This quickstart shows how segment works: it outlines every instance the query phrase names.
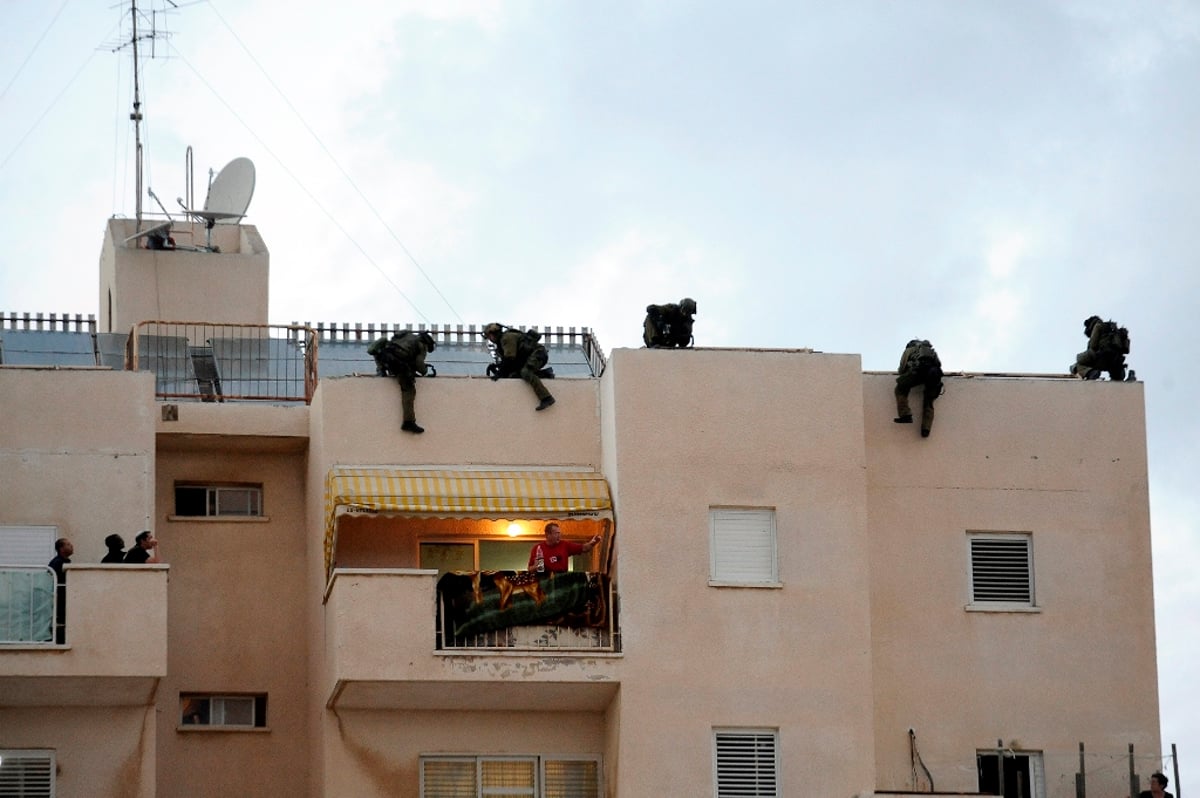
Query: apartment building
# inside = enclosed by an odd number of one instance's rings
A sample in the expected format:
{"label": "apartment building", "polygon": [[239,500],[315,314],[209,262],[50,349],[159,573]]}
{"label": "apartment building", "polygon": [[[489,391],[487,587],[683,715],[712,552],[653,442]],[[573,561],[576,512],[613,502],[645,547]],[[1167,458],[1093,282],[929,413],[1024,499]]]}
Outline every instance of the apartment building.
{"label": "apartment building", "polygon": [[[5,314],[0,340],[0,726],[0,796],[499,796],[641,798],[657,796],[882,796],[911,792],[1069,798],[1081,776],[1087,795],[1125,795],[1131,779],[1121,768],[1088,772],[1084,753],[1160,752],[1143,386],[1040,375],[949,375],[932,437],[893,423],[892,374],[863,372],[859,355],[795,349],[600,350],[588,330],[547,330],[557,405],[539,414],[528,385],[484,376],[490,357],[477,328],[435,328],[437,378],[418,381],[421,436],[402,433],[396,382],[375,377],[365,345],[380,332],[366,325],[268,324],[269,251],[252,225],[215,225],[215,248],[147,250],[131,220],[111,219],[102,248],[96,321]],[[550,520],[571,540],[602,539],[564,574],[532,579],[520,573]],[[134,534],[154,530],[163,562],[140,566],[99,564],[107,533]],[[56,537],[72,538],[77,552],[66,570],[63,644],[50,631],[57,601],[46,563]]]}

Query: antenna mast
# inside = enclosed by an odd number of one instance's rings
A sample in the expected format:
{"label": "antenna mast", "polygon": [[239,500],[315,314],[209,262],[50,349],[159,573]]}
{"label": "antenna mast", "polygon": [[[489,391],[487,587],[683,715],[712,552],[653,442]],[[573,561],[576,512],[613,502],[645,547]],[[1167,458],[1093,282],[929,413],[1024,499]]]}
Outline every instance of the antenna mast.
{"label": "antenna mast", "polygon": [[133,111],[129,116],[135,125],[135,191],[136,225],[135,232],[141,232],[142,218],[143,153],[143,149],[140,137],[140,125],[142,118],[140,103],[137,20],[138,13],[136,0],[130,0],[131,6],[131,19],[132,31],[131,42],[133,58],[133,76],[134,80]]}
{"label": "antenna mast", "polygon": [[[165,37],[170,34],[158,31],[155,22],[157,14],[152,16],[148,32],[139,34],[138,24],[139,12],[137,0],[130,0],[131,35],[129,39],[114,47],[113,52],[119,51],[127,46],[131,47],[133,58],[133,109],[129,116],[135,127],[135,185],[136,231],[141,233],[142,225],[143,162],[143,147],[140,128],[143,119],[140,96],[140,75],[139,40],[143,38],[153,41],[161,36]],[[165,0],[173,8],[177,7],[173,0]]]}

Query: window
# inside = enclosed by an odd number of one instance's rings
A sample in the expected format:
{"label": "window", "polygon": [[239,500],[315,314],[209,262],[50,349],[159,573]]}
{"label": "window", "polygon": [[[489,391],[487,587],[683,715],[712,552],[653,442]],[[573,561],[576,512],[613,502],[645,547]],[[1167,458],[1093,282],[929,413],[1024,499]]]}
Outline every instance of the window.
{"label": "window", "polygon": [[710,583],[724,583],[742,585],[778,585],[778,577],[775,514],[774,509],[710,509]]}
{"label": "window", "polygon": [[0,565],[45,566],[55,555],[54,541],[59,537],[57,527],[49,525],[41,526],[26,526],[6,525],[0,527]]}
{"label": "window", "polygon": [[1002,751],[977,751],[977,764],[979,783],[979,792],[1009,798],[1046,798],[1046,790],[1042,752],[1016,751],[1006,749]]}
{"label": "window", "polygon": [[54,750],[14,749],[0,749],[0,796],[20,796],[24,798],[52,798],[55,793],[55,777],[56,769]]}
{"label": "window", "polygon": [[714,730],[714,782],[716,786],[716,798],[775,798],[779,797],[778,777],[777,730]]}
{"label": "window", "polygon": [[231,728],[266,728],[266,694],[234,695],[181,694],[180,699],[181,725]]}
{"label": "window", "polygon": [[421,759],[420,798],[518,798],[524,796],[535,798],[600,798],[600,763],[598,758],[528,756],[490,757],[486,756],[428,756]]}
{"label": "window", "polygon": [[175,488],[175,515],[193,517],[233,516],[237,517],[262,516],[262,485],[211,485],[177,484]]}
{"label": "window", "polygon": [[1032,555],[1031,536],[1027,534],[968,533],[970,552],[970,593],[972,606],[998,609],[1034,606]]}

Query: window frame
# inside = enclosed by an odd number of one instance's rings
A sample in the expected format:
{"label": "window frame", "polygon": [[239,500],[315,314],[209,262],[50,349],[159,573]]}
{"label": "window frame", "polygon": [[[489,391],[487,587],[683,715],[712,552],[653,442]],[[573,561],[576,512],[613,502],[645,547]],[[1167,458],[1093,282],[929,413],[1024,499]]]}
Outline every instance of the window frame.
{"label": "window frame", "polygon": [[[264,489],[261,483],[231,483],[195,481],[177,481],[174,486],[174,498],[172,519],[182,520],[209,519],[232,520],[258,520],[266,518],[264,506]],[[221,505],[221,494],[246,491],[249,507],[247,512],[223,512]],[[188,512],[181,512],[180,497],[180,490],[187,491],[204,491],[203,502],[204,511],[200,513]]]}
{"label": "window frame", "polygon": [[[781,766],[778,728],[714,727],[712,731],[712,785],[715,798],[742,796],[758,798],[778,798],[785,794],[780,783]],[[746,792],[746,784],[722,784],[722,777],[729,778],[728,765],[722,770],[722,738],[731,742],[735,741],[741,745],[752,744],[755,749],[749,764],[754,770],[756,782],[760,771],[764,769],[764,759],[756,754],[762,740],[770,740],[768,784],[765,791],[757,783],[750,785],[755,791],[751,793]],[[722,792],[723,788],[732,791]],[[731,755],[726,751],[726,758]]]}
{"label": "window frame", "polygon": [[[1015,612],[1038,612],[1033,541],[1032,532],[1007,532],[967,530],[967,611]],[[1027,599],[1013,600],[982,598],[977,589],[978,572],[989,568],[1000,573],[994,577],[1002,581],[1016,575],[1014,566],[1002,564],[990,564],[982,558],[977,559],[976,543],[1012,544],[1019,541],[1024,545],[1025,561],[1023,578],[1027,587]],[[1000,590],[1013,590],[1012,585],[1002,584]],[[1006,567],[1015,573],[1009,574],[1002,573]]]}
{"label": "window frame", "polygon": [[[716,587],[736,587],[777,588],[782,587],[779,570],[777,511],[775,507],[731,507],[709,506],[709,550],[710,556],[709,585]],[[748,544],[757,545],[770,552],[765,556],[770,562],[760,562],[749,568],[730,561],[729,553]],[[739,525],[753,526],[755,519],[761,521],[761,529],[735,528]],[[761,568],[756,579],[753,571]]]}
{"label": "window frame", "polygon": [[[179,716],[177,728],[180,731],[239,731],[244,732],[269,731],[267,710],[268,704],[268,693],[210,693],[180,692],[179,697]],[[227,712],[225,702],[242,702],[250,701],[251,718],[249,723],[213,723],[214,708],[219,705],[221,709],[221,720],[225,721]],[[188,701],[200,701],[207,702],[207,720],[188,722],[184,710]]]}
{"label": "window frame", "polygon": [[[470,772],[470,784],[463,783],[456,788],[455,795],[460,795],[463,788],[473,788],[475,798],[488,798],[494,795],[512,795],[523,794],[531,798],[543,798],[547,789],[546,768],[547,763],[564,762],[593,763],[595,767],[595,792],[593,798],[601,798],[604,794],[602,758],[598,755],[545,753],[541,754],[422,754],[419,758],[419,798],[438,798],[437,794],[427,793],[431,786],[427,784],[427,763],[453,763],[462,766],[464,776]],[[532,765],[532,784],[527,786],[513,785],[490,787],[484,787],[484,771],[488,763],[526,762]]]}

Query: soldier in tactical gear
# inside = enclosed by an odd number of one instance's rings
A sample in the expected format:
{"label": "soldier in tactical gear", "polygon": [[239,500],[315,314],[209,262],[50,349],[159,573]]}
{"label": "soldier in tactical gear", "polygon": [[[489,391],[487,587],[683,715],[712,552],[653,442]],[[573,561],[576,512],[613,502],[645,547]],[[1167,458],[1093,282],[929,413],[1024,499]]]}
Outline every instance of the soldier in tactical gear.
{"label": "soldier in tactical gear", "polygon": [[1098,316],[1093,315],[1084,320],[1084,333],[1088,338],[1087,349],[1077,355],[1076,361],[1070,368],[1070,373],[1086,380],[1097,380],[1103,372],[1108,372],[1110,379],[1114,381],[1125,381],[1125,355],[1130,352],[1128,331],[1111,320],[1105,321]]}
{"label": "soldier in tactical gear", "polygon": [[533,330],[526,331],[505,327],[498,323],[490,323],[483,330],[484,337],[496,347],[499,355],[499,362],[488,367],[488,374],[494,380],[509,377],[518,376],[530,385],[540,401],[535,410],[541,411],[555,404],[555,399],[542,383],[541,376],[552,376],[553,372],[545,368],[548,362],[548,351],[540,342],[540,334]]}
{"label": "soldier in tactical gear", "polygon": [[694,321],[693,317],[697,310],[695,299],[684,298],[678,304],[652,305],[647,306],[643,338],[646,348],[685,348],[691,346],[693,337],[692,333]]}
{"label": "soldier in tactical gear", "polygon": [[894,391],[897,408],[895,423],[913,423],[913,417],[908,398],[910,390],[918,385],[923,386],[923,410],[921,426],[921,437],[929,437],[934,417],[934,403],[943,390],[942,378],[943,374],[939,357],[928,340],[912,339],[906,346],[900,362]]}
{"label": "soldier in tactical gear", "polygon": [[403,420],[401,430],[417,434],[423,433],[424,429],[417,424],[415,418],[415,375],[436,376],[436,370],[425,362],[426,355],[437,348],[433,338],[427,331],[417,332],[406,330],[395,334],[389,338],[380,338],[373,342],[366,351],[375,359],[377,376],[395,376],[400,384]]}

